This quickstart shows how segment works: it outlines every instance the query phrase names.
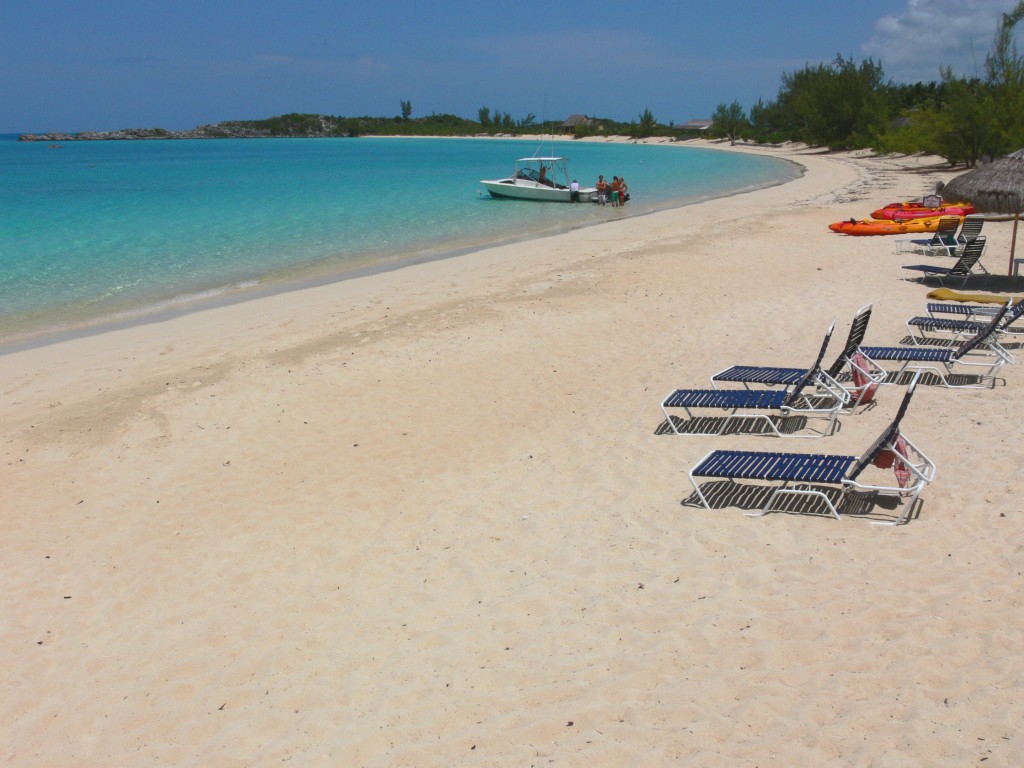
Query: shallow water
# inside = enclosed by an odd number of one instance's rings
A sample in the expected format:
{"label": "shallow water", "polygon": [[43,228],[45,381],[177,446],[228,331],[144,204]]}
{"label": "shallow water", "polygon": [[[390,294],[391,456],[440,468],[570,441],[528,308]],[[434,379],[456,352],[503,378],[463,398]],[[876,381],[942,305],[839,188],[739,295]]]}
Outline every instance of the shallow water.
{"label": "shallow water", "polygon": [[799,175],[800,169],[785,161],[688,147],[564,142],[544,143],[541,152],[570,156],[570,168],[585,186],[594,184],[598,174],[625,176],[634,199],[621,211],[594,205],[549,205],[491,199],[477,182],[508,174],[515,158],[536,153],[537,142],[375,138],[344,139],[70,142],[57,149],[43,143],[0,142],[0,342],[149,313],[195,299],[313,279],[336,279],[355,269],[384,268],[452,254],[466,249],[596,224],[618,216],[640,214],[782,182]]}

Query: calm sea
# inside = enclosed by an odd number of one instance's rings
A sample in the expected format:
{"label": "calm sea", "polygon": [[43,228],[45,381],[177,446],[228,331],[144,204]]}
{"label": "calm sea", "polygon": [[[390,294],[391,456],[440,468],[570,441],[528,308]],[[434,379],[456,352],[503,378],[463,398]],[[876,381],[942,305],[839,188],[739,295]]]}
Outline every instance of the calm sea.
{"label": "calm sea", "polygon": [[45,143],[20,143],[7,136],[0,139],[0,345],[196,306],[198,302],[314,281],[338,279],[363,269],[384,269],[458,253],[475,247],[597,224],[615,217],[640,214],[777,183],[799,176],[798,167],[778,160],[685,147],[557,142],[541,151],[570,156],[570,169],[587,186],[600,174],[626,177],[633,200],[621,211],[588,203],[574,206],[491,200],[477,181],[509,174],[514,158],[535,154],[537,142],[370,138],[359,139],[88,142],[69,142],[56,149]]}

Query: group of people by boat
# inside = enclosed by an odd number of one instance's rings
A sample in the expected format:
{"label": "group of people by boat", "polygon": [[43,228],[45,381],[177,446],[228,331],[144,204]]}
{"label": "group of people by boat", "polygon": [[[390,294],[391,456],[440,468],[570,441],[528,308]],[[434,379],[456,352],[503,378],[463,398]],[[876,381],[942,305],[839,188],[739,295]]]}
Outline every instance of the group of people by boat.
{"label": "group of people by boat", "polygon": [[614,176],[610,184],[601,174],[595,187],[581,187],[577,179],[569,174],[567,158],[558,156],[533,156],[516,159],[512,175],[502,178],[480,180],[492,198],[506,198],[544,202],[595,202],[605,205],[610,202],[613,207],[620,207],[631,198],[624,177]]}
{"label": "group of people by boat", "polygon": [[603,175],[600,175],[596,184],[597,196],[597,202],[602,205],[606,205],[609,201],[613,207],[622,207],[629,198],[628,187],[624,178],[613,176],[612,182],[608,183]]}

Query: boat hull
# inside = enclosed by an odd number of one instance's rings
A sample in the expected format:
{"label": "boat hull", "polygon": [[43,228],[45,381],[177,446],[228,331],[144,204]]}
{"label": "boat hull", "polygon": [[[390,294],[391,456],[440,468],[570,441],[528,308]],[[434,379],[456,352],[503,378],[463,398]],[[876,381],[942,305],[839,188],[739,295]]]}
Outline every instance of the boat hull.
{"label": "boat hull", "polygon": [[[509,179],[500,179],[496,180],[484,180],[480,182],[494,198],[526,200],[538,202],[572,202],[571,191],[567,188],[552,187],[534,182]],[[579,192],[579,202],[592,202],[596,200],[597,193],[595,188],[581,188]]]}

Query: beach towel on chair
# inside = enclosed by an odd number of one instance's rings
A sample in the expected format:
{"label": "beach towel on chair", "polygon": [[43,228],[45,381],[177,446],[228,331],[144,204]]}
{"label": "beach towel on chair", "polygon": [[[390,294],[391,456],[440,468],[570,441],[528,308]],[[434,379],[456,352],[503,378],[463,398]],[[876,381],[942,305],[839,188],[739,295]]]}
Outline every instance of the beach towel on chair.
{"label": "beach towel on chair", "polygon": [[894,442],[895,450],[885,450],[880,452],[872,463],[879,468],[886,469],[892,467],[899,487],[904,489],[908,486],[912,473],[906,461],[908,448],[902,435],[897,435]]}
{"label": "beach towel on chair", "polygon": [[866,404],[872,400],[878,385],[870,379],[867,373],[870,364],[865,356],[860,352],[855,352],[851,358],[851,371],[854,390],[851,394],[851,399],[862,404]]}

